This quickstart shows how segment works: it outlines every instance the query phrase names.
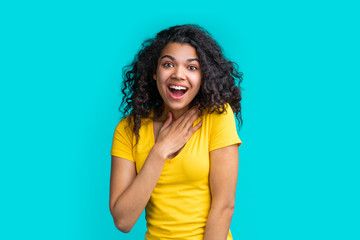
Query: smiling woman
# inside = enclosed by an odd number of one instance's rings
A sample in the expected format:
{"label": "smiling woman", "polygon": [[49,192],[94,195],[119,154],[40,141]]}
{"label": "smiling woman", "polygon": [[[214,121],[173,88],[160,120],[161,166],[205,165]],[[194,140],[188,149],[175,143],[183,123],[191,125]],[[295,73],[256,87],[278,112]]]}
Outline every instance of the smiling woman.
{"label": "smiling woman", "polygon": [[190,104],[199,91],[201,83],[201,78],[202,76],[196,49],[189,44],[175,43],[176,42],[167,44],[165,48],[161,51],[161,55],[157,66],[156,73],[152,76],[156,81],[159,92],[164,102],[164,109],[163,113],[165,117],[170,110],[174,117],[176,119],[184,113],[189,108]]}
{"label": "smiling woman", "polygon": [[234,207],[238,165],[238,147],[241,143],[236,131],[234,111],[242,124],[241,113],[241,92],[236,82],[240,83],[242,74],[234,68],[234,64],[224,58],[220,47],[205,30],[195,25],[180,25],[161,31],[156,37],[145,42],[142,49],[135,58],[132,64],[124,69],[123,106],[126,117],[120,121],[115,130],[111,152],[112,158],[110,188],[110,210],[116,226],[120,231],[129,232],[145,208],[148,229],[144,239],[191,239],[196,240],[233,239],[229,230]]}

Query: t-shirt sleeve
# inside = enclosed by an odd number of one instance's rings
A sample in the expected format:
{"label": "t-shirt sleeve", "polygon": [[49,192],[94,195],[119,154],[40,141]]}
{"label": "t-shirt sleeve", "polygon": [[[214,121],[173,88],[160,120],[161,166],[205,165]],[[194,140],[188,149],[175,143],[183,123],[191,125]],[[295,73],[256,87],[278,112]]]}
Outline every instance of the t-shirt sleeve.
{"label": "t-shirt sleeve", "polygon": [[127,118],[123,118],[118,124],[114,132],[112,145],[111,154],[112,156],[116,156],[125,159],[129,160],[134,162],[133,153],[132,148],[133,150],[133,139],[132,128],[129,126]]}
{"label": "t-shirt sleeve", "polygon": [[229,103],[225,107],[226,111],[221,114],[215,112],[210,115],[211,119],[210,139],[209,144],[209,149],[210,151],[235,144],[239,146],[243,143],[242,142],[237,134],[236,125],[234,114]]}

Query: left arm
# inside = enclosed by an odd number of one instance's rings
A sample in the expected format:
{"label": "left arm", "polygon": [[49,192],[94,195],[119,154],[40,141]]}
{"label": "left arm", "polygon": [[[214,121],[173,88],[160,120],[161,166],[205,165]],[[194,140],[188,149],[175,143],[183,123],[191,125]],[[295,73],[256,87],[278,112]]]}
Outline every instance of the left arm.
{"label": "left arm", "polygon": [[236,186],[238,170],[238,145],[237,144],[210,151],[210,185],[212,200],[204,235],[204,240],[226,240],[229,230],[232,217],[234,211]]}

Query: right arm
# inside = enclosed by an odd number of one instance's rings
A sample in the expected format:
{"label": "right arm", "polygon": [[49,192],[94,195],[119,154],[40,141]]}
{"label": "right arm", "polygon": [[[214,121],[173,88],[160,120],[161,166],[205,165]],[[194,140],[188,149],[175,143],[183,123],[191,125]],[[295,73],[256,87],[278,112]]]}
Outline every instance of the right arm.
{"label": "right arm", "polygon": [[161,128],[155,144],[151,150],[143,166],[138,174],[136,174],[135,163],[119,157],[112,156],[110,187],[110,211],[113,217],[116,227],[123,232],[129,232],[141,214],[146,205],[149,200],[161,174],[164,165],[167,158],[177,151],[188,141],[195,131],[201,127],[201,122],[194,127],[192,125],[200,113],[194,108],[184,114],[177,120],[173,122],[171,113],[168,119]]}
{"label": "right arm", "polygon": [[162,156],[160,152],[154,147],[148,156],[140,172],[136,175],[135,163],[128,160],[113,156],[112,155],[110,186],[110,210],[117,228],[123,232],[129,232],[141,214],[147,203],[156,185],[162,171],[166,158]]}

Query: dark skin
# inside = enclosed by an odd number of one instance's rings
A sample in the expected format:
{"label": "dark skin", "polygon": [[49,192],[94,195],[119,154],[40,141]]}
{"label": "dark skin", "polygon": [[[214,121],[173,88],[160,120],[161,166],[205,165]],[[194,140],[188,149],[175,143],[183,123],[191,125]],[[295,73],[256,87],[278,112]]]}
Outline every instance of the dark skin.
{"label": "dark skin", "polygon": [[[189,44],[169,43],[162,52],[154,79],[157,83],[158,90],[164,101],[164,110],[159,118],[154,119],[154,134],[156,141],[139,173],[136,172],[135,163],[126,159],[112,156],[110,187],[110,210],[116,226],[120,231],[129,232],[134,225],[146,206],[157,183],[166,160],[173,158],[179,153],[190,138],[202,125],[201,120],[197,125],[193,126],[200,113],[197,107],[189,108],[191,102],[199,91],[202,76],[195,49]],[[204,240],[225,240],[228,234],[234,206],[238,166],[238,149],[236,144],[210,151],[210,187],[212,200],[204,235]],[[170,85],[183,86],[187,88],[186,94],[180,99],[175,98],[169,93],[168,89]]]}
{"label": "dark skin", "polygon": [[[166,159],[172,157],[181,150],[189,138],[201,127],[201,123],[192,128],[192,126],[198,115],[198,109],[192,108],[175,121],[171,121],[169,117],[159,129],[157,135],[157,140],[140,172],[136,175],[135,163],[128,160],[112,156],[110,191],[110,210],[114,218],[114,222],[118,229],[124,232],[129,232],[141,214],[147,203],[152,193],[161,174]],[[219,239],[226,239],[230,225],[235,203],[235,195],[238,166],[238,151],[237,144],[210,151],[210,185],[212,201],[204,236],[204,240]],[[161,125],[160,121],[155,125]]]}
{"label": "dark skin", "polygon": [[118,229],[124,232],[130,231],[148,202],[159,178],[166,160],[174,156],[185,144],[189,139],[201,126],[201,122],[192,127],[199,114],[199,110],[195,107],[190,109],[180,116],[177,120],[173,121],[171,113],[168,118],[157,132],[157,136],[155,144],[149,154],[140,172],[136,175],[135,163],[128,160],[112,156],[112,160],[110,186],[110,210],[114,218],[114,222]]}
{"label": "dark skin", "polygon": [[[160,118],[155,119],[153,120],[153,124],[154,136],[156,142],[159,133],[161,129],[164,125],[166,121],[166,120],[173,121],[173,114],[170,112],[168,112],[168,119]],[[169,156],[168,159],[171,159],[178,155],[184,147],[186,145],[184,144],[181,148]],[[196,121],[195,115],[197,117],[199,117],[198,116],[200,112],[198,110],[196,115],[195,114],[194,117]],[[201,127],[202,123],[201,121],[199,124],[199,127]],[[191,120],[193,120],[192,118]]]}

